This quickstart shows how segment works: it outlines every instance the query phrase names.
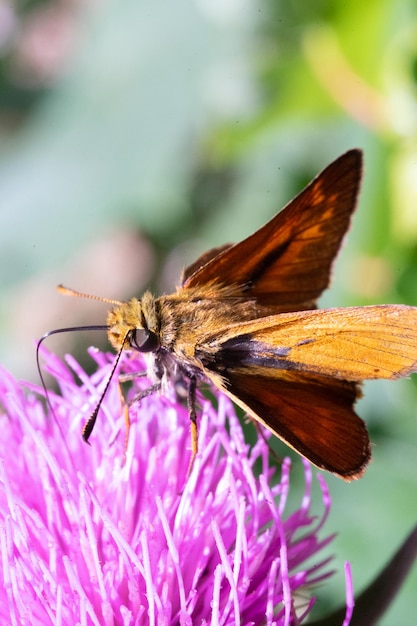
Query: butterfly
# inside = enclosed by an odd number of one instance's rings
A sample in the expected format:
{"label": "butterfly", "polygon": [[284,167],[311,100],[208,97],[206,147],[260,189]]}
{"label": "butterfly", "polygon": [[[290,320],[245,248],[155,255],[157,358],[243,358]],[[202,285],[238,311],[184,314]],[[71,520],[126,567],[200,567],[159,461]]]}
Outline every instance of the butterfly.
{"label": "butterfly", "polygon": [[[417,308],[403,305],[383,305],[343,308],[316,309],[317,300],[329,284],[332,265],[347,231],[357,202],[362,172],[362,152],[354,148],[336,159],[264,226],[242,241],[208,251],[185,269],[180,286],[172,294],[155,297],[148,291],[126,303],[102,298],[113,305],[108,314],[106,327],[110,342],[120,355],[124,350],[144,352],[151,384],[136,399],[164,389],[167,383],[180,380],[186,384],[192,433],[193,458],[197,452],[196,387],[202,381],[208,381],[227,395],[250,416],[319,468],[329,471],[347,481],[361,477],[371,458],[371,445],[365,422],[356,414],[354,406],[361,393],[361,380],[402,378],[417,370]],[[98,407],[84,428],[83,437],[88,440],[97,416]],[[85,295],[60,286],[60,292],[72,295]]]}

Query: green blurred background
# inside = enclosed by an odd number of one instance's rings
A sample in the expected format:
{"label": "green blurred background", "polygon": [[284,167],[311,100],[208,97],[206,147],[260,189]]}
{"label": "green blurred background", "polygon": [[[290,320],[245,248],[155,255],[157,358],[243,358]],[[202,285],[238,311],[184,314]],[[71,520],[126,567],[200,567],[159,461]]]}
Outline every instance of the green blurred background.
{"label": "green blurred background", "polygon": [[[85,323],[104,323],[106,307],[91,301],[71,300],[55,294],[55,285],[61,282],[82,291],[122,300],[138,294],[149,284],[158,292],[173,289],[183,265],[210,246],[238,240],[258,228],[320,170],[349,147],[363,148],[366,168],[358,215],[336,267],[333,284],[321,304],[335,306],[388,302],[417,303],[417,6],[414,0],[325,1],[279,0],[135,0],[88,2],[69,0],[10,3],[0,0],[0,258],[0,358],[18,376],[37,380],[33,341],[48,329]],[[320,591],[324,610],[344,602],[343,560],[351,560],[356,591],[367,585],[417,520],[417,387],[414,381],[369,384],[359,410],[368,422],[374,444],[374,461],[363,480],[349,485],[332,477],[327,478],[334,504],[326,530],[339,532],[332,546],[338,575]],[[417,571],[416,567],[382,624],[410,624],[417,613]],[[87,345],[101,342],[99,336],[79,333],[49,343],[49,347],[61,354],[70,349],[82,356]]]}

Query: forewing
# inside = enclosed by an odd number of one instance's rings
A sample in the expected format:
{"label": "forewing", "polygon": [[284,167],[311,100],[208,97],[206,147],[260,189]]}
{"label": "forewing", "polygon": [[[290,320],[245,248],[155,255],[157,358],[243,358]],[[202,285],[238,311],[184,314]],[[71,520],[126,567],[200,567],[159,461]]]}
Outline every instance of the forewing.
{"label": "forewing", "polygon": [[236,367],[254,368],[259,367],[275,370],[284,370],[292,372],[306,372],[344,380],[357,381],[368,379],[389,379],[403,377],[417,371],[417,308],[400,305],[380,305],[375,306],[317,310],[276,315],[232,326],[215,335],[205,338],[204,344],[197,347],[196,353],[205,367],[220,373],[231,371]]}
{"label": "forewing", "polygon": [[240,285],[247,298],[254,298],[261,305],[289,311],[312,308],[316,300],[329,283],[331,266],[350,223],[350,219],[355,207],[360,183],[362,167],[362,153],[358,150],[351,150],[340,157],[330,165],[278,214],[264,226],[243,241],[225,249],[202,265],[193,264],[194,273],[186,270],[184,288],[201,287],[213,282],[225,285]]}
{"label": "forewing", "polygon": [[360,392],[354,383],[311,375],[280,371],[270,372],[258,370],[255,375],[245,369],[237,368],[223,376],[223,386],[225,391],[235,402],[287,444],[318,467],[331,472],[346,480],[358,479],[363,473],[371,457],[369,438],[365,424],[354,412],[353,405]]}
{"label": "forewing", "polygon": [[199,270],[210,261],[226,250],[232,247],[233,244],[225,244],[222,246],[217,247],[209,250],[200,255],[194,262],[185,268],[182,274],[181,281],[181,285],[184,285],[191,276]]}

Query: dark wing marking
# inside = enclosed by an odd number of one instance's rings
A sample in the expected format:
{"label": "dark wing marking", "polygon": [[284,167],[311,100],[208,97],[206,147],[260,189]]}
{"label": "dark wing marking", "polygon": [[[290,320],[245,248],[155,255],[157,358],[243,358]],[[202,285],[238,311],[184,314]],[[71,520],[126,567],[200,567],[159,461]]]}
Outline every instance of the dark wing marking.
{"label": "dark wing marking", "polygon": [[371,458],[370,442],[365,423],[358,417],[353,408],[353,404],[360,393],[359,388],[354,383],[312,375],[286,372],[281,372],[281,377],[275,378],[257,373],[253,375],[244,370],[236,370],[224,374],[223,387],[226,393],[240,406],[290,446],[318,467],[331,472],[347,480],[360,478]]}

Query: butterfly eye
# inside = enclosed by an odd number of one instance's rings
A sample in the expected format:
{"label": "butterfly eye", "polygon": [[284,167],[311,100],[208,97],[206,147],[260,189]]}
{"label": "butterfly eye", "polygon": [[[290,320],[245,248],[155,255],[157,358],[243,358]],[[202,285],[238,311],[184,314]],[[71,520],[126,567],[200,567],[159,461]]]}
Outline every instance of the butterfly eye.
{"label": "butterfly eye", "polygon": [[134,329],[130,337],[130,343],[131,347],[141,352],[154,352],[159,348],[160,344],[158,336],[153,332],[147,329]]}

